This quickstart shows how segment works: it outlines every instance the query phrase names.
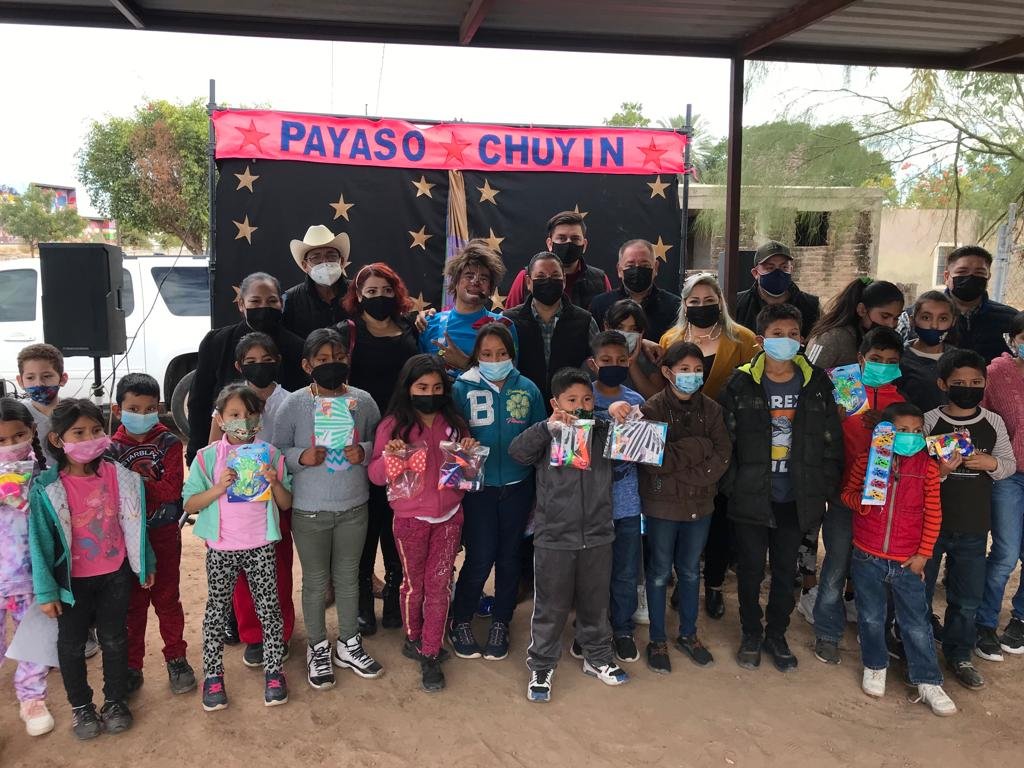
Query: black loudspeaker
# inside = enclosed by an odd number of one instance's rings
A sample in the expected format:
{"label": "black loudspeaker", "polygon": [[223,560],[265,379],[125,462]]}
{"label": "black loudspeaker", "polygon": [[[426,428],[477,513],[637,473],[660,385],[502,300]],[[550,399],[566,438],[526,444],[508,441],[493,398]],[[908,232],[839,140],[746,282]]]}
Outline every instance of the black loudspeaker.
{"label": "black loudspeaker", "polygon": [[126,353],[126,326],[121,294],[123,286],[122,269],[122,252],[119,247],[103,244],[44,243],[39,245],[42,293],[43,333],[46,342],[57,347],[67,356],[107,357]]}

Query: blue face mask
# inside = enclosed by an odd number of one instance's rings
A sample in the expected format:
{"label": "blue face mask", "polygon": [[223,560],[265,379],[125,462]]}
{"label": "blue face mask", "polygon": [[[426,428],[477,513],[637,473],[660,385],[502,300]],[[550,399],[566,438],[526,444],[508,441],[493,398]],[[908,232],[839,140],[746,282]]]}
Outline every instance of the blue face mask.
{"label": "blue face mask", "polygon": [[923,328],[915,325],[914,330],[916,334],[924,344],[931,346],[937,345],[943,342],[949,330],[942,330],[931,328]]}
{"label": "blue face mask", "polygon": [[758,283],[760,287],[766,294],[777,297],[783,295],[788,292],[792,284],[792,275],[778,268],[758,277]]}
{"label": "blue face mask", "polygon": [[159,421],[159,416],[156,412],[145,414],[139,414],[122,410],[120,420],[126,431],[131,434],[138,435],[143,435],[149,432]]}
{"label": "blue face mask", "polygon": [[779,338],[773,337],[764,339],[762,346],[767,356],[777,361],[788,361],[793,359],[800,349],[800,344],[799,340],[788,338]]}
{"label": "blue face mask", "polygon": [[478,366],[481,374],[487,381],[494,382],[503,381],[509,376],[513,369],[513,363],[510,358],[500,362],[491,362],[479,361]]}
{"label": "blue face mask", "polygon": [[870,361],[866,361],[864,365],[862,376],[862,381],[865,386],[876,388],[888,384],[902,376],[899,364],[895,363],[889,364]]}
{"label": "blue face mask", "polygon": [[53,403],[59,393],[60,385],[33,385],[25,388],[25,392],[32,401],[44,405],[49,405]]}
{"label": "blue face mask", "polygon": [[895,453],[901,456],[907,457],[915,455],[926,447],[926,442],[924,436],[919,433],[903,432],[895,432],[894,439],[893,449]]}
{"label": "blue face mask", "polygon": [[697,392],[703,386],[704,380],[703,372],[677,372],[675,376],[673,384],[678,391],[685,394],[692,394]]}
{"label": "blue face mask", "polygon": [[1016,348],[1017,357],[1024,360],[1024,344],[1018,344]]}

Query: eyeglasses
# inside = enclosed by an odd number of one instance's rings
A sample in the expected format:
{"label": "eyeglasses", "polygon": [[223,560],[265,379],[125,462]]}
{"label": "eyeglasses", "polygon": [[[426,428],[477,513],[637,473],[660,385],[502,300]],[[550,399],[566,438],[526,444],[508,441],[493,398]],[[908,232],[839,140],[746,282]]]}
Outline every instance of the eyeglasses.
{"label": "eyeglasses", "polygon": [[340,254],[329,254],[323,255],[306,256],[304,261],[312,266],[316,266],[325,263],[340,263],[341,259]]}

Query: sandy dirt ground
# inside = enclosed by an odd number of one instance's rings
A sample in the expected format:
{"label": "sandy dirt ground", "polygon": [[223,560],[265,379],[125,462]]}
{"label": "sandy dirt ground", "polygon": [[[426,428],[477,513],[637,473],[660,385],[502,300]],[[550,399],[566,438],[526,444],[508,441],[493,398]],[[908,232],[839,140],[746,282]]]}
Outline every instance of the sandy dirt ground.
{"label": "sandy dirt ground", "polygon": [[[758,766],[867,766],[878,767],[1004,766],[1018,764],[1024,728],[1024,657],[1009,657],[1001,665],[978,661],[989,682],[985,690],[971,693],[952,681],[946,687],[962,711],[953,718],[938,719],[922,705],[910,704],[899,671],[891,672],[886,698],[872,701],[860,691],[860,659],[852,629],[846,635],[842,665],[828,668],[812,657],[812,629],[795,613],[789,639],[801,662],[797,672],[783,676],[766,661],[756,673],[739,669],[732,658],[739,634],[733,575],[726,584],[729,613],[716,623],[701,614],[700,631],[717,660],[711,669],[698,669],[673,649],[673,674],[657,677],[640,662],[628,665],[631,683],[613,689],[581,674],[581,664],[566,652],[554,678],[552,703],[540,706],[526,701],[525,649],[529,641],[530,603],[521,605],[513,624],[511,656],[500,662],[454,659],[445,665],[448,689],[433,696],[420,691],[418,666],[400,655],[401,631],[384,629],[365,641],[367,649],[387,668],[383,678],[365,681],[341,670],[335,690],[314,692],[304,680],[304,635],[300,620],[286,667],[291,701],[283,707],[263,707],[261,673],[242,666],[242,646],[226,649],[226,681],[231,707],[209,715],[201,709],[198,693],[174,697],[167,686],[155,617],[150,618],[144,687],[132,702],[136,726],[127,733],[80,744],[72,737],[69,711],[58,671],[50,675],[50,704],[58,725],[51,735],[30,739],[19,721],[12,688],[13,665],[7,661],[0,670],[0,766],[90,766],[256,768],[262,766],[442,766],[460,768],[483,766]],[[186,529],[182,580],[190,661],[200,672],[199,638],[206,591],[200,542]],[[98,657],[89,662],[90,679],[100,704],[101,671]],[[487,624],[477,619],[476,636],[485,638]],[[637,641],[646,644],[646,627],[639,628]],[[675,617],[670,611],[669,629],[675,631]]]}

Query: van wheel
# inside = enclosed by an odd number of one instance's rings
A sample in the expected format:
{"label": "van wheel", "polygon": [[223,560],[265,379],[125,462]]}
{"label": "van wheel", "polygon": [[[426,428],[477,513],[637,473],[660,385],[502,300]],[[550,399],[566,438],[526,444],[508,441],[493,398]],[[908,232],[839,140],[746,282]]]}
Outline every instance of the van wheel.
{"label": "van wheel", "polygon": [[185,438],[189,438],[188,407],[188,401],[191,384],[196,371],[190,371],[179,380],[175,387],[171,399],[170,408],[173,419],[178,429]]}

